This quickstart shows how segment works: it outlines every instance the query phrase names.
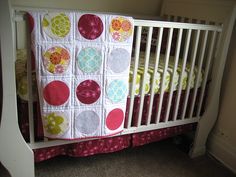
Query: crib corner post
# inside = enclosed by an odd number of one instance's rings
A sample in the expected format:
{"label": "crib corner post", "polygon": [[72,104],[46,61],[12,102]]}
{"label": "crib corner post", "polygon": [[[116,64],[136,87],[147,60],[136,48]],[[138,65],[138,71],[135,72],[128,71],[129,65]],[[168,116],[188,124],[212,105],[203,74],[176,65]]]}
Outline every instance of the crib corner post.
{"label": "crib corner post", "polygon": [[199,122],[197,128],[195,135],[195,136],[194,140],[193,145],[190,150],[189,155],[191,158],[195,158],[203,155],[206,153],[206,146],[207,138],[209,134],[210,130],[209,129],[213,128],[208,126],[210,125],[207,126],[209,127],[205,127],[204,124]]}
{"label": "crib corner post", "polygon": [[192,148],[191,149],[189,154],[191,158],[194,158],[205,154],[206,150],[206,144],[208,136],[213,127],[216,122],[218,116],[219,108],[219,102],[221,86],[221,83],[223,71],[223,67],[219,68],[217,68],[221,65],[215,65],[215,67],[214,71],[220,70],[221,68],[222,72],[215,74],[216,77],[212,80],[211,86],[210,84],[209,89],[208,93],[209,93],[204,114],[201,117],[198,123]]}
{"label": "crib corner post", "polygon": [[224,22],[224,26],[221,37],[220,41],[220,45],[215,60],[218,61],[213,64],[212,75],[214,76],[208,92],[209,94],[206,110],[204,114],[201,118],[198,124],[192,149],[190,151],[189,155],[193,158],[197,157],[201,155],[204,155],[207,149],[206,148],[206,144],[208,136],[213,127],[216,122],[219,111],[219,102],[223,73],[226,60],[229,46],[233,29],[235,23],[236,15],[236,5],[234,5],[231,10],[228,17],[226,18]]}

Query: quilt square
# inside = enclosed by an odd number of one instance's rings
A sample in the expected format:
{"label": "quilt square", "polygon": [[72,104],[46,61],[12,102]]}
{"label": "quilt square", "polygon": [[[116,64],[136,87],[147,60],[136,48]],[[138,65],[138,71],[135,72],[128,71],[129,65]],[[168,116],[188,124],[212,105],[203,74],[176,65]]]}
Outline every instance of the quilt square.
{"label": "quilt square", "polygon": [[107,29],[109,29],[109,31],[107,33],[107,37],[109,42],[113,43],[124,44],[132,44],[133,38],[133,33],[134,29],[133,20],[131,17],[126,17],[122,16],[110,15],[112,16],[107,16]]}
{"label": "quilt square", "polygon": [[105,109],[104,117],[105,115],[104,123],[104,127],[103,132],[104,136],[113,134],[121,132],[123,130],[125,114],[126,107],[122,104],[121,105],[111,106],[106,106]]}
{"label": "quilt square", "polygon": [[50,44],[48,45],[43,45],[41,48],[41,53],[39,54],[40,60],[38,60],[38,65],[40,65],[41,69],[41,75],[46,76],[46,75],[51,76],[70,76],[72,73],[72,66],[74,63],[74,50],[72,45],[62,44]]}
{"label": "quilt square", "polygon": [[74,80],[74,91],[75,97],[74,95],[75,106],[79,106],[94,105],[102,104],[102,100],[103,90],[102,91],[103,82],[101,76],[93,77],[95,76],[89,76],[87,77],[76,77]]}
{"label": "quilt square", "polygon": [[40,99],[42,103],[41,107],[46,108],[57,109],[60,107],[70,107],[71,105],[71,79],[69,78],[42,78],[41,83],[41,89],[39,93]]}
{"label": "quilt square", "polygon": [[106,68],[105,68],[107,76],[108,75],[122,75],[127,76],[127,74],[129,74],[130,63],[131,59],[131,49],[133,49],[129,46],[117,45],[110,45],[108,48],[108,53],[106,61]]}
{"label": "quilt square", "polygon": [[75,59],[75,72],[73,72],[77,75],[99,75],[103,74],[104,66],[104,59],[106,52],[106,51],[105,47],[97,44],[81,43],[77,42],[76,48]]}
{"label": "quilt square", "polygon": [[91,42],[89,43],[96,42],[94,43],[100,42],[104,42],[105,40],[106,27],[105,24],[106,24],[105,19],[105,15],[101,14],[83,13],[76,13],[75,22],[75,32],[76,40],[80,41],[81,42]]}
{"label": "quilt square", "polygon": [[102,115],[102,111],[101,106],[94,106],[92,107],[87,107],[80,109],[76,109],[74,113],[74,137],[75,139],[79,138],[92,137],[97,137],[101,136],[101,131]]}
{"label": "quilt square", "polygon": [[106,81],[105,92],[105,103],[106,105],[119,104],[126,104],[126,102],[128,94],[128,79],[125,77],[116,77],[112,76],[114,77],[107,77],[105,83]]}
{"label": "quilt square", "polygon": [[74,18],[74,13],[72,12],[43,12],[45,13],[40,13],[40,20],[39,18],[37,22],[38,24],[40,29],[41,29],[39,34],[42,36],[38,38],[45,42],[45,41],[53,43],[59,43],[61,42],[68,43],[72,42],[74,31],[73,33],[74,28],[73,24]]}
{"label": "quilt square", "polygon": [[72,125],[71,114],[71,110],[65,109],[63,110],[59,110],[55,111],[49,110],[44,110],[44,114],[42,116],[42,121],[44,129],[44,135],[49,138],[65,139],[63,138],[71,139],[72,137],[71,127]]}

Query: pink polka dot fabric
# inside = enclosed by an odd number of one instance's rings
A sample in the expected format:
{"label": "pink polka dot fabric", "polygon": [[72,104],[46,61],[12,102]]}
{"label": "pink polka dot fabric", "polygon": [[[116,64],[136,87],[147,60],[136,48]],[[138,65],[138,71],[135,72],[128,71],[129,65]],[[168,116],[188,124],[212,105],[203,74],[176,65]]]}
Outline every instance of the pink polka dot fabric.
{"label": "pink polka dot fabric", "polygon": [[107,138],[105,139],[101,139],[77,143],[66,145],[52,147],[39,149],[34,150],[34,156],[35,162],[39,162],[61,155],[66,155],[74,157],[84,157],[104,153],[110,153],[114,152],[119,151],[126,148],[141,146],[150,143],[158,141],[181,134],[192,131],[196,128],[196,124],[189,124],[167,128],[139,133]]}
{"label": "pink polka dot fabric", "polygon": [[87,104],[91,104],[97,101],[99,98],[101,94],[101,89],[99,85],[96,81],[90,80],[86,80],[82,82],[77,86],[76,93],[77,97],[82,103]]}
{"label": "pink polka dot fabric", "polygon": [[[104,137],[116,134],[123,130],[124,120],[124,115],[126,108],[126,103],[128,92],[128,82],[129,74],[128,69],[130,65],[133,34],[133,18],[113,15],[85,13],[65,11],[64,12],[33,11],[29,13],[30,28],[32,39],[32,47],[35,58],[35,67],[38,83],[40,103],[40,107],[44,133],[46,137],[57,139],[76,139],[98,137]],[[120,34],[122,34],[122,40],[117,40],[115,46],[110,27],[115,18],[122,22]],[[118,65],[122,61],[125,65]]]}

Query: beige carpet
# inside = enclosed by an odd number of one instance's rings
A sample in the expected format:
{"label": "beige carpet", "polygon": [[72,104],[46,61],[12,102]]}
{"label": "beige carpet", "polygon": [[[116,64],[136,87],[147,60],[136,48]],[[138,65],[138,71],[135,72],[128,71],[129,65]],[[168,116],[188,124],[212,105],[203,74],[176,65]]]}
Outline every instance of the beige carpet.
{"label": "beige carpet", "polygon": [[[218,162],[209,156],[205,156],[193,160],[188,157],[187,154],[182,151],[173,144],[172,141],[168,140],[139,147],[133,149],[129,149],[110,154],[102,154],[84,158],[58,157],[51,160],[45,161],[36,165],[36,177],[236,177],[234,174],[224,167]],[[0,166],[0,177],[7,177],[6,173]]]}

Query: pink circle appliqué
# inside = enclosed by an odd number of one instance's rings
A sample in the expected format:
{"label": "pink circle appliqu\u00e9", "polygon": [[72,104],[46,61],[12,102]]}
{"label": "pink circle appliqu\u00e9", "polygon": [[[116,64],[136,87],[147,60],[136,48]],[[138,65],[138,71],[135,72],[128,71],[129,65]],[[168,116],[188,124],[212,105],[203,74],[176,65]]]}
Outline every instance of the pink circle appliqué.
{"label": "pink circle appliqu\u00e9", "polygon": [[109,113],[106,119],[106,124],[107,128],[111,130],[115,130],[119,128],[121,125],[123,121],[124,117],[124,115],[123,110],[122,110],[118,108],[117,108],[115,109],[114,109],[110,112]]}
{"label": "pink circle appliqu\u00e9", "polygon": [[91,40],[93,40],[97,38],[102,34],[103,30],[104,29],[102,20],[98,16],[91,14],[85,14],[81,16],[78,22],[78,29],[81,35],[85,38]]}
{"label": "pink circle appliqu\u00e9", "polygon": [[82,82],[77,86],[76,93],[78,100],[85,104],[91,104],[95,102],[99,99],[101,92],[101,91],[100,87],[98,83],[92,80],[86,80]]}
{"label": "pink circle appliqu\u00e9", "polygon": [[59,106],[63,104],[68,100],[70,93],[70,91],[66,83],[62,82],[63,81],[55,80],[57,81],[53,81],[46,85],[44,89],[43,90],[43,96],[46,102],[51,105],[55,106]]}

